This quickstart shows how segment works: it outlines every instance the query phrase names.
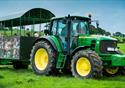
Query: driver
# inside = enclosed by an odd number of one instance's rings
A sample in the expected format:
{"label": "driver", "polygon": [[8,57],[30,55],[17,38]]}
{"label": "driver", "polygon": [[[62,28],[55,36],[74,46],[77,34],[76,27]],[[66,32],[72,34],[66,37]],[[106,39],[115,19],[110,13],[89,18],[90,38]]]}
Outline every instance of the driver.
{"label": "driver", "polygon": [[81,24],[79,22],[76,27],[77,31],[77,33],[81,33]]}
{"label": "driver", "polygon": [[79,34],[84,34],[85,32],[83,28],[85,26],[81,26],[83,25],[79,22],[76,27],[78,35]]}

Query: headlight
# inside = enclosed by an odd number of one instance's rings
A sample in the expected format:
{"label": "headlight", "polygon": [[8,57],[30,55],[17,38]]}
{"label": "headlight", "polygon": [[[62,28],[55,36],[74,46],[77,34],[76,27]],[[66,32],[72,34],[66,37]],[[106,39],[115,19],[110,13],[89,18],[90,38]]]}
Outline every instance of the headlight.
{"label": "headlight", "polygon": [[113,47],[109,47],[108,46],[107,51],[117,51],[118,49]]}

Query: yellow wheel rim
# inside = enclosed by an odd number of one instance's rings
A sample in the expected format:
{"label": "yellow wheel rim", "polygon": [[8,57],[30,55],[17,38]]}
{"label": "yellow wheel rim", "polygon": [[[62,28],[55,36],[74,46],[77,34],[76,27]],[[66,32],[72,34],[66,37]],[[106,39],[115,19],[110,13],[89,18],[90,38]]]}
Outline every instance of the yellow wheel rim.
{"label": "yellow wheel rim", "polygon": [[39,48],[41,49],[38,49],[35,55],[35,64],[37,68],[37,69],[42,70],[44,70],[48,64],[48,55],[47,51],[43,48]]}
{"label": "yellow wheel rim", "polygon": [[89,60],[85,57],[80,57],[82,58],[79,58],[76,64],[76,70],[78,73],[79,74],[82,76],[86,76],[90,73],[91,69],[91,65]]}
{"label": "yellow wheel rim", "polygon": [[113,67],[111,68],[106,68],[106,72],[112,75],[117,73],[119,69],[119,67]]}

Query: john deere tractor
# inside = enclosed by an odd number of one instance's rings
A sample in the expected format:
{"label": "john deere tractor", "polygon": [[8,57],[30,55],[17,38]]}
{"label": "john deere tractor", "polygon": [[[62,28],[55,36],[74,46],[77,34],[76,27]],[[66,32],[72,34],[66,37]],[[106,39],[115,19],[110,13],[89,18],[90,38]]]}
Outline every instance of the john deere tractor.
{"label": "john deere tractor", "polygon": [[66,17],[52,18],[50,22],[49,28],[44,32],[48,34],[47,35],[43,37],[37,39],[34,44],[33,48],[31,52],[31,62],[32,68],[35,73],[39,75],[50,75],[55,73],[59,71],[65,72],[67,71],[71,71],[72,75],[76,77],[77,78],[96,78],[102,76],[103,73],[107,75],[115,75],[119,73],[124,73],[125,59],[125,55],[119,52],[118,48],[117,47],[117,40],[113,38],[105,36],[93,35],[89,35],[90,30],[90,26],[92,21],[90,17],[76,16],[71,16],[69,15]]}

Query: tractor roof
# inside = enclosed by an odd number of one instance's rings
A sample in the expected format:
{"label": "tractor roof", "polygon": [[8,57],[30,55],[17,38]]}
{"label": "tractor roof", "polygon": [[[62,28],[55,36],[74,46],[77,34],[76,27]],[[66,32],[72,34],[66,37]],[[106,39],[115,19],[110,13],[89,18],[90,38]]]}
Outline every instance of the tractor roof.
{"label": "tractor roof", "polygon": [[[88,20],[90,19],[90,18],[82,16],[70,16],[72,18],[76,18],[83,19],[86,20],[84,19]],[[67,16],[63,17],[53,17],[52,20],[56,20],[65,18]]]}

